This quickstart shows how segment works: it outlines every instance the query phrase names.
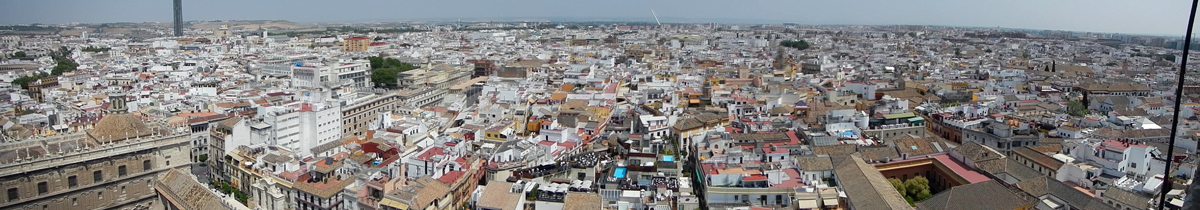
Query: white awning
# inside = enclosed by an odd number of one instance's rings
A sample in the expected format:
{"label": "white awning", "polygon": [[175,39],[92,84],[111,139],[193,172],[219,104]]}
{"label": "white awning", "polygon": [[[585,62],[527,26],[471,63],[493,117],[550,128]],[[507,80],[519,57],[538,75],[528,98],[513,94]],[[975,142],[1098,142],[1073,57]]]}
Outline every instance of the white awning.
{"label": "white awning", "polygon": [[837,198],[827,198],[823,200],[823,205],[826,206],[839,206],[839,203]]}
{"label": "white awning", "polygon": [[820,207],[817,202],[817,200],[798,200],[796,208],[799,209],[816,209]]}

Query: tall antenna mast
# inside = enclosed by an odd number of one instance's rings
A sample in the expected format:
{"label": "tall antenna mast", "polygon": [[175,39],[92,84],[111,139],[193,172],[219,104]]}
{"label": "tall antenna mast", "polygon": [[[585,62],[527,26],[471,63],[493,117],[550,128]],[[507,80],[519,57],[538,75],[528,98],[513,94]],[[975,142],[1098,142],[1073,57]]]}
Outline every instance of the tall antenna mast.
{"label": "tall antenna mast", "polygon": [[661,26],[661,23],[658,18],[655,11],[652,9],[651,8],[652,15],[653,15],[655,19],[657,24],[660,26]]}

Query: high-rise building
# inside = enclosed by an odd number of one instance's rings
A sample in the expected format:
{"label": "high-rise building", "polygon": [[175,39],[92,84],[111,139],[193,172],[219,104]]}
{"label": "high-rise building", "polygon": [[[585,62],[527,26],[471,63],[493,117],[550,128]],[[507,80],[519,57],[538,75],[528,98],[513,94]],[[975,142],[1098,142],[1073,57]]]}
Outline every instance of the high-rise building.
{"label": "high-rise building", "polygon": [[343,39],[343,50],[347,52],[362,52],[366,51],[369,47],[372,40],[367,37],[355,37],[351,38]]}
{"label": "high-rise building", "polygon": [[183,25],[182,12],[182,5],[181,0],[174,0],[174,23],[173,27],[174,36],[183,36],[182,23]]}

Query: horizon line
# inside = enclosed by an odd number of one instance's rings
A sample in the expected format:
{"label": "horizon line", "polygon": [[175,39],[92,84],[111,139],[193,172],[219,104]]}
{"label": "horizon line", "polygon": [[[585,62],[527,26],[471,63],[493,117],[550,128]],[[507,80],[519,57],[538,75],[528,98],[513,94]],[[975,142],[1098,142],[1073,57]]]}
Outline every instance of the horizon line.
{"label": "horizon line", "polygon": [[[465,21],[478,22],[482,21],[493,22],[511,22],[532,21],[522,19],[542,19],[540,21],[567,23],[598,22],[629,22],[654,23],[653,19],[645,20],[641,17],[515,17],[479,17],[459,18],[443,17],[441,18],[399,19],[384,20],[380,19],[374,20],[369,19],[336,21],[298,21],[282,19],[270,19],[238,20],[234,19],[224,20],[187,20],[183,22],[213,22],[236,21],[283,21],[297,23],[320,24],[327,24],[384,23],[423,22],[444,22]],[[662,24],[697,24],[710,23],[730,25],[774,25],[793,24],[801,26],[922,26],[943,27],[976,28],[982,29],[989,28],[994,28],[1012,30],[1042,30],[1072,32],[1112,34],[1181,38],[1186,34],[1162,34],[1094,31],[1085,31],[1058,29],[1048,29],[993,26],[966,26],[923,24],[862,24],[840,23],[804,23],[800,21],[788,21],[773,19],[741,18],[719,18],[701,21],[708,18],[691,18],[664,16],[660,19],[692,19],[692,21],[662,21]],[[99,24],[126,23],[170,23],[174,21],[148,21],[134,22],[81,22],[59,23],[40,23],[6,24],[0,26],[35,25],[59,25],[82,24],[92,25]],[[553,20],[555,19],[577,19],[575,20]],[[578,19],[596,19],[594,20],[576,20]]]}

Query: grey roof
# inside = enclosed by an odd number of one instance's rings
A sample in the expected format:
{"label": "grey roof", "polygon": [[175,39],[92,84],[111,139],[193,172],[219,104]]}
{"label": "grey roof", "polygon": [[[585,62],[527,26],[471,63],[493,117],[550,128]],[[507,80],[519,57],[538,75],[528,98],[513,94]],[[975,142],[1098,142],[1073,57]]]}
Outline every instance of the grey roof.
{"label": "grey roof", "polygon": [[896,149],[897,148],[884,146],[885,147],[858,147],[858,150],[864,160],[871,161],[879,161],[887,159],[887,158],[898,159],[900,156]]}
{"label": "grey roof", "polygon": [[1033,161],[1037,164],[1055,170],[1062,167],[1063,162],[1050,156],[1037,151],[1033,150],[1028,147],[1022,147],[1013,150],[1012,153]]}
{"label": "grey roof", "polygon": [[995,180],[988,180],[988,181],[958,186],[937,194],[927,199],[916,204],[919,209],[937,210],[946,209],[963,209],[986,210],[992,209],[999,210],[1016,209],[1029,204],[1028,201],[1022,199],[1019,195],[1014,193]]}
{"label": "grey roof", "polygon": [[848,155],[857,152],[857,146],[853,144],[839,144],[837,145],[817,146],[813,147],[814,154],[821,155],[832,155],[830,156],[839,155]]}
{"label": "grey roof", "polygon": [[164,196],[168,198],[167,200],[180,208],[187,209],[233,209],[224,204],[218,195],[208,190],[205,186],[194,179],[185,172],[178,169],[169,169],[158,176],[158,184],[154,188],[166,192]]}
{"label": "grey roof", "polygon": [[1006,158],[1004,159],[995,159],[976,163],[976,166],[981,170],[994,176],[998,177],[1005,174],[1014,178],[1019,182],[1024,180],[1028,180],[1044,176],[1046,176],[1032,168],[1018,162],[1015,160]]}
{"label": "grey roof", "polygon": [[576,120],[578,119],[573,116],[567,115],[557,115],[558,123],[564,127],[567,127],[572,128],[576,127]]}
{"label": "grey roof", "polygon": [[1044,176],[1016,183],[1018,188],[1035,197],[1040,197],[1050,195],[1064,201],[1069,205],[1077,209],[1112,209],[1112,207],[1105,205],[1102,200],[1093,197],[1060,181]]}
{"label": "grey roof", "polygon": [[1111,200],[1119,202],[1124,203],[1124,206],[1145,206],[1152,198],[1148,196],[1125,190],[1115,187],[1113,187],[1104,192],[1102,196]]}
{"label": "grey roof", "polygon": [[807,156],[802,156],[796,158],[797,165],[799,170],[806,171],[830,171],[834,169],[832,161],[829,157]]}
{"label": "grey roof", "polygon": [[868,164],[860,157],[856,155],[842,155],[833,157],[835,167],[834,171],[846,194],[851,201],[849,202],[851,209],[913,209],[890,183],[872,166]]}
{"label": "grey roof", "polygon": [[1009,94],[1008,95],[1004,95],[1003,97],[1005,101],[1019,101],[1019,100],[1015,95]]}
{"label": "grey roof", "polygon": [[342,141],[332,141],[325,143],[312,148],[310,148],[310,152],[312,152],[312,154],[319,154],[336,148],[337,147],[342,145]]}
{"label": "grey roof", "polygon": [[956,152],[961,155],[964,159],[977,163],[988,160],[1004,158],[1002,154],[993,150],[990,147],[973,142],[968,141],[964,141],[962,145],[953,149]]}

